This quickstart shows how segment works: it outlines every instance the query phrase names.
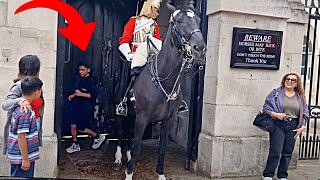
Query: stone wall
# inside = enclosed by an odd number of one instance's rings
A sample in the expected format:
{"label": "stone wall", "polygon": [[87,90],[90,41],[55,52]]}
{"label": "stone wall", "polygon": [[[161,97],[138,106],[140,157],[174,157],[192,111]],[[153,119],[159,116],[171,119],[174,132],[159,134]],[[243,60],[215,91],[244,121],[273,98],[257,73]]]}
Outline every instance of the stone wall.
{"label": "stone wall", "polygon": [[[218,0],[214,1],[207,1],[208,5],[207,13],[209,17],[208,42],[208,50],[205,80],[204,97],[203,120],[202,131],[199,138],[199,147],[198,160],[196,164],[196,169],[201,172],[209,176],[214,177],[246,176],[261,175],[265,165],[269,146],[267,133],[260,130],[252,125],[252,121],[257,113],[262,107],[266,95],[274,88],[279,86],[282,76],[289,72],[296,72],[300,75],[301,57],[305,27],[308,17],[302,5],[299,0],[244,0],[240,1],[228,0]],[[236,69],[230,68],[232,37],[233,27],[260,29],[283,31],[283,36],[280,66],[280,70],[264,70]],[[295,157],[293,163],[295,166],[297,158]]]}
{"label": "stone wall", "polygon": [[[43,127],[44,145],[40,150],[41,156],[41,160],[37,161],[36,166],[35,176],[40,177],[55,177],[57,174],[57,139],[54,130],[54,113],[55,79],[56,73],[55,69],[56,65],[57,13],[47,9],[34,9],[23,12],[17,15],[14,15],[14,11],[21,5],[29,0],[0,0],[0,65],[2,77],[0,81],[0,98],[2,102],[13,83],[13,79],[16,78],[18,70],[18,62],[21,57],[27,54],[36,54],[40,59],[42,64],[41,65],[40,77],[44,83],[45,110]],[[5,176],[9,174],[9,165],[5,156],[0,155],[0,168],[0,176]],[[0,110],[0,128],[3,129],[6,119],[6,112]],[[0,136],[1,140],[0,143],[2,146],[3,140],[3,135],[1,132]]]}

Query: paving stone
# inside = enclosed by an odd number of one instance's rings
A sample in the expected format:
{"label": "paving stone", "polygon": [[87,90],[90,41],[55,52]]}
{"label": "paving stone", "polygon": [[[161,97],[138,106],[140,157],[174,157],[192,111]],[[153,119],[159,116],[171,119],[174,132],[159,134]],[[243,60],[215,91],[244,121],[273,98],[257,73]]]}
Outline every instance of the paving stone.
{"label": "paving stone", "polygon": [[[67,142],[63,142],[61,150],[61,159],[59,163],[59,174],[58,178],[75,179],[73,178],[82,179],[124,179],[124,169],[126,166],[126,154],[125,156],[126,149],[122,149],[123,156],[122,160],[123,166],[120,171],[116,171],[111,168],[112,163],[114,160],[114,155],[116,148],[116,142],[114,141],[104,144],[104,146],[98,150],[91,150],[92,139],[86,138],[79,141],[83,151],[73,154],[67,154],[64,149],[70,144]],[[239,177],[217,178],[212,178],[201,176],[193,172],[184,169],[186,152],[183,148],[174,143],[169,143],[167,149],[165,160],[165,167],[164,165],[165,174],[168,180],[245,180],[261,180],[263,176]],[[141,154],[138,158],[134,175],[134,179],[140,179],[149,180],[157,179],[157,174],[155,170],[157,162],[157,154],[158,140],[149,140],[143,141]],[[317,180],[320,176],[320,165],[319,161],[304,161],[300,160],[296,169],[290,169],[288,180]]]}

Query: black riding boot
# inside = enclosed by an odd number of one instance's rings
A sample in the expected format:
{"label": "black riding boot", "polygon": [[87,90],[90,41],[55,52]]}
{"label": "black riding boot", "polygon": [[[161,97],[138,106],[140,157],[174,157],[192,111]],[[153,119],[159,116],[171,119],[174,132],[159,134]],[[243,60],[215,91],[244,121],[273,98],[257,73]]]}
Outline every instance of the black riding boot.
{"label": "black riding boot", "polygon": [[[134,108],[135,108],[135,97],[134,92],[132,87],[129,91],[129,95],[128,95],[131,102]],[[134,75],[132,78],[132,85],[134,82],[136,77]]]}
{"label": "black riding boot", "polygon": [[[130,75],[132,76],[131,82],[131,86],[133,85],[136,78],[142,71],[143,69],[143,67],[134,67],[131,71]],[[135,106],[135,98],[134,93],[132,88],[130,88],[129,95],[130,100],[133,104],[134,108]]]}

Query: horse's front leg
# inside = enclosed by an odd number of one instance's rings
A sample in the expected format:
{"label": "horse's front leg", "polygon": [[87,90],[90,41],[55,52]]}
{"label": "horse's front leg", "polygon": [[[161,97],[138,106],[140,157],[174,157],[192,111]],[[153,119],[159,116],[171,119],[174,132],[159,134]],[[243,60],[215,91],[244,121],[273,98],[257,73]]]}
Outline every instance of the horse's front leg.
{"label": "horse's front leg", "polygon": [[121,158],[122,158],[122,154],[121,150],[123,135],[123,118],[119,116],[117,116],[116,119],[116,126],[118,137],[117,145],[117,149],[115,155],[115,160],[112,166],[113,169],[116,170],[120,170],[120,169],[122,165]]}
{"label": "horse's front leg", "polygon": [[168,141],[168,137],[170,133],[171,129],[173,125],[173,117],[171,117],[171,119],[164,124],[161,124],[160,136],[160,140],[158,148],[158,162],[157,166],[156,171],[157,172],[159,176],[158,180],[166,180],[166,178],[164,175],[164,169],[163,171],[165,152],[166,154],[166,148]]}
{"label": "horse's front leg", "polygon": [[126,178],[125,180],[132,180],[133,173],[135,164],[135,162],[141,151],[141,143],[143,134],[145,130],[147,124],[147,120],[145,117],[141,118],[137,118],[139,117],[137,116],[135,124],[135,131],[133,143],[130,154],[131,154],[131,158],[129,162],[128,163],[128,167],[126,171],[125,170]]}
{"label": "horse's front leg", "polygon": [[127,150],[127,154],[126,152],[127,156],[127,161],[129,162],[131,159],[131,149],[133,144],[134,132],[134,128],[132,125],[132,130],[130,130],[128,142],[127,147],[128,147]]}

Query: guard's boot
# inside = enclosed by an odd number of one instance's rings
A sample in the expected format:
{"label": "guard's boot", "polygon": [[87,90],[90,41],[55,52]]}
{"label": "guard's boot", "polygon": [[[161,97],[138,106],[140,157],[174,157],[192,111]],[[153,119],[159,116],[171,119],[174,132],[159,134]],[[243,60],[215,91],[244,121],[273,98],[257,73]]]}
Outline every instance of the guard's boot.
{"label": "guard's boot", "polygon": [[131,80],[130,87],[131,85],[129,92],[129,98],[134,107],[135,107],[135,97],[134,93],[133,88],[132,88],[137,75],[138,74],[133,74]]}
{"label": "guard's boot", "polygon": [[135,98],[133,90],[134,89],[130,89],[129,93],[129,97],[131,102],[135,108]]}
{"label": "guard's boot", "polygon": [[187,112],[188,111],[188,107],[187,103],[183,100],[182,99],[182,104],[180,106],[178,110],[178,112]]}

